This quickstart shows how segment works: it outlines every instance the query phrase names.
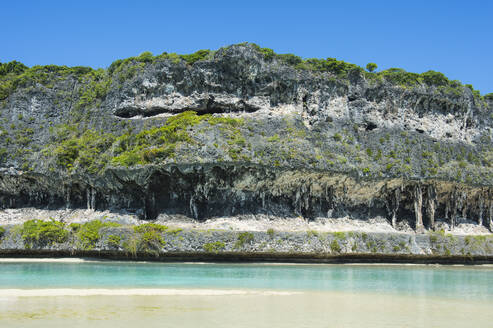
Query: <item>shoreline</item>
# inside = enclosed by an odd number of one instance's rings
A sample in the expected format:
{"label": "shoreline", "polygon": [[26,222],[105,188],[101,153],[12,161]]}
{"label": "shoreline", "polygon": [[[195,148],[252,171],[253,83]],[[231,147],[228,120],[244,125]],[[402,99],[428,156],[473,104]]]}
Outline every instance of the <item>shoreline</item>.
{"label": "shoreline", "polygon": [[281,265],[314,264],[338,264],[361,265],[456,265],[479,266],[493,266],[493,256],[461,256],[390,254],[341,254],[337,255],[301,253],[280,253],[276,254],[270,253],[227,252],[219,253],[167,253],[155,255],[137,253],[135,257],[119,251],[68,251],[60,250],[56,251],[50,250],[0,250],[0,263],[13,262],[32,262],[75,263],[104,262],[167,263],[208,264],[212,263],[251,264],[277,264]]}
{"label": "shoreline", "polygon": [[22,225],[7,226],[0,231],[0,258],[94,258],[108,260],[162,262],[217,262],[240,263],[244,262],[295,263],[383,263],[452,264],[493,264],[493,235],[453,235],[440,231],[423,233],[369,232],[326,232],[314,230],[304,231],[281,231],[270,228],[263,231],[247,230],[240,231],[224,229],[185,229],[154,223],[130,226],[108,221],[90,221],[83,224],[68,224],[57,220],[43,221],[34,220]]}
{"label": "shoreline", "polygon": [[231,262],[203,261],[153,261],[133,259],[124,260],[120,260],[101,258],[79,257],[0,257],[0,264],[7,263],[64,263],[68,264],[91,263],[123,263],[146,264],[163,264],[170,263],[184,265],[205,265],[224,264],[226,263],[234,265],[255,265],[278,266],[326,265],[329,266],[333,265],[356,266],[394,266],[441,267],[449,266],[454,267],[466,267],[493,268],[493,263],[461,264],[424,263],[402,262],[343,262],[339,263],[319,262],[277,262],[261,261],[257,262],[253,261]]}

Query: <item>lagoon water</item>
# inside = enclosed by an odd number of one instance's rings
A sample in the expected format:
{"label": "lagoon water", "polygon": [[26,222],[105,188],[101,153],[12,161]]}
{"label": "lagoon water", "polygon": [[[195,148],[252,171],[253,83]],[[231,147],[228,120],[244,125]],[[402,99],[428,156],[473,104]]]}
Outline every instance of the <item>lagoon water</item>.
{"label": "lagoon water", "polygon": [[113,262],[83,262],[79,263],[61,262],[16,262],[2,261],[0,265],[0,327],[104,327],[110,325],[117,327],[255,327],[462,327],[493,327],[493,267],[479,266],[360,265],[283,265],[261,264],[180,264]]}

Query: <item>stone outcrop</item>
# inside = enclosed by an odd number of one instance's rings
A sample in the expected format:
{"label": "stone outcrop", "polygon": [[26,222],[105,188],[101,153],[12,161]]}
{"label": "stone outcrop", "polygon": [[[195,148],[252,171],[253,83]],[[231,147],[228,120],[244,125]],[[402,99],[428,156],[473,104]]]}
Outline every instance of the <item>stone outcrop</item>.
{"label": "stone outcrop", "polygon": [[[161,215],[184,215],[199,220],[215,217],[249,214],[266,214],[280,217],[329,218],[346,217],[362,219],[380,216],[386,218],[398,230],[403,222],[420,232],[436,228],[437,222],[447,222],[452,228],[462,219],[493,230],[492,103],[477,97],[467,86],[453,89],[420,83],[408,88],[353,68],[343,78],[328,71],[312,71],[286,64],[276,57],[268,59],[254,46],[247,44],[223,48],[192,64],[165,56],[144,63],[136,59],[123,63],[115,72],[105,72],[105,92],[89,102],[90,91],[101,83],[99,79],[88,80],[72,75],[60,77],[54,73],[52,85],[30,80],[20,85],[0,102],[0,117],[3,123],[0,138],[0,208],[32,207],[58,209],[82,208],[132,213],[143,219],[152,220]],[[112,162],[123,142],[116,139],[126,133],[132,135],[165,125],[168,119],[191,109],[200,117],[206,116],[236,119],[234,128],[204,121],[184,127],[185,137],[174,142],[171,155],[150,163],[142,163],[128,167]],[[96,131],[102,139],[112,134],[94,157],[103,161],[102,167],[91,171],[86,154],[81,150],[86,139],[79,136],[85,131]],[[61,132],[56,132],[59,125],[70,126]],[[157,145],[150,145],[149,151],[158,149]]]}
{"label": "stone outcrop", "polygon": [[492,187],[473,186],[443,180],[384,179],[378,180],[351,176],[339,173],[315,172],[229,164],[169,165],[162,167],[147,166],[143,168],[107,170],[104,175],[92,181],[87,177],[73,176],[69,179],[58,180],[28,173],[4,173],[0,180],[3,192],[0,196],[4,208],[40,207],[57,208],[82,208],[131,212],[143,219],[153,220],[160,214],[189,216],[197,220],[203,220],[214,217],[253,214],[262,214],[280,217],[331,218],[346,217],[365,219],[379,216],[387,218],[395,228],[399,222],[408,222],[418,231],[435,228],[435,222],[438,217],[453,227],[459,219],[469,218],[480,225],[492,226]]}
{"label": "stone outcrop", "polygon": [[186,260],[282,261],[325,262],[403,262],[451,264],[458,263],[491,263],[493,259],[493,236],[456,236],[439,232],[430,232],[425,234],[403,233],[340,232],[296,231],[289,232],[272,229],[265,231],[246,232],[215,229],[211,230],[194,229],[190,230],[174,229],[162,226],[163,231],[153,230],[149,226],[144,234],[129,226],[102,228],[99,232],[100,238],[89,244],[80,240],[76,235],[71,234],[61,243],[39,243],[31,244],[26,241],[14,226],[9,226],[0,242],[0,256],[87,256],[123,259],[137,259],[167,261]]}

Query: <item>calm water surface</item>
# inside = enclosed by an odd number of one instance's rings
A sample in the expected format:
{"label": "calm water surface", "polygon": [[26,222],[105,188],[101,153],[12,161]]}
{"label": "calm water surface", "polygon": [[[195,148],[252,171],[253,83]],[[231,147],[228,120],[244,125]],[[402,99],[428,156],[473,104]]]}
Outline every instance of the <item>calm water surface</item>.
{"label": "calm water surface", "polygon": [[[144,324],[148,327],[399,327],[462,327],[466,325],[477,327],[493,327],[493,267],[436,266],[324,265],[211,264],[178,264],[107,262],[64,263],[2,262],[0,266],[0,327],[62,327],[69,322],[71,327],[100,326],[136,327]],[[7,289],[23,289],[52,290],[62,288],[89,289],[116,289],[129,291],[126,296],[53,296],[17,297],[7,294]],[[190,295],[134,296],[131,291],[137,289],[171,289],[190,290]],[[200,295],[193,292],[200,289],[249,291],[243,295]],[[269,291],[290,292],[280,295],[266,293]]]}

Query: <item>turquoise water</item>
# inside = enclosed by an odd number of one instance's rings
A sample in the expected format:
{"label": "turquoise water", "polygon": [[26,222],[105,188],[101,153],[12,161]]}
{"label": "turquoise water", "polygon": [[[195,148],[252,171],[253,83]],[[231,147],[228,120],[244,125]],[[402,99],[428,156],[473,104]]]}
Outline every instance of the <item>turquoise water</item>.
{"label": "turquoise water", "polygon": [[434,296],[463,299],[485,300],[493,300],[493,267],[419,266],[341,265],[279,265],[257,264],[175,264],[153,263],[109,262],[55,263],[11,263],[0,263],[0,288],[182,288],[233,288],[287,290],[363,292],[376,293],[395,293],[403,295]]}

